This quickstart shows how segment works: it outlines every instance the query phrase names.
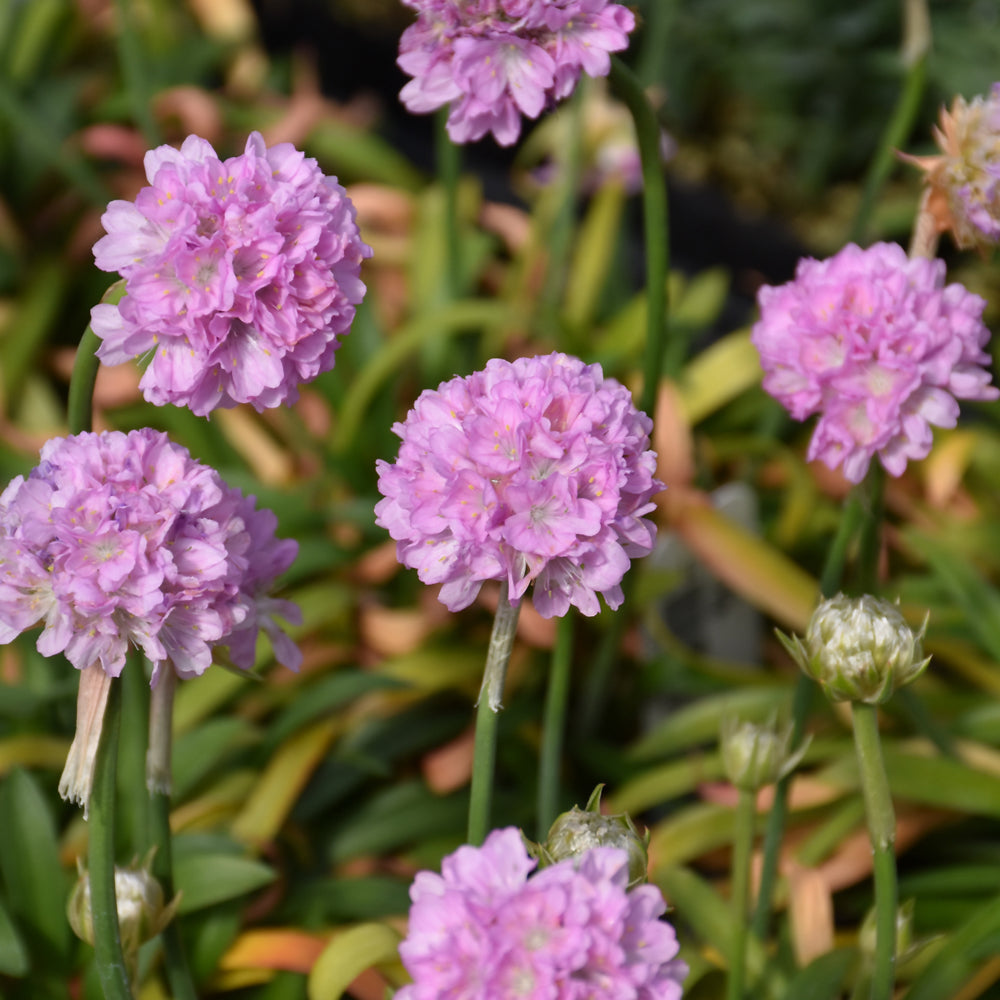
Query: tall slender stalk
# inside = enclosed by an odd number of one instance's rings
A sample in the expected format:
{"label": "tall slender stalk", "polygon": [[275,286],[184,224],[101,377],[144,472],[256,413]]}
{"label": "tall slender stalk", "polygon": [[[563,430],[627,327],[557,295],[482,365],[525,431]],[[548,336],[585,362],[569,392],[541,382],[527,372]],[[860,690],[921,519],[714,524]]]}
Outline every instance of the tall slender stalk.
{"label": "tall slender stalk", "polygon": [[569,140],[557,159],[559,169],[557,184],[559,203],[552,220],[547,243],[548,257],[544,285],[540,296],[542,308],[547,320],[554,321],[565,288],[567,261],[573,238],[580,178],[583,147],[583,115],[586,80],[581,80],[567,106],[569,129]]}
{"label": "tall slender stalk", "polygon": [[[120,680],[113,680],[109,687],[96,759],[88,815],[88,857],[97,971],[107,1000],[130,1000],[132,993],[121,941],[115,886],[115,798],[117,779],[117,761],[122,699]],[[69,387],[68,422],[70,432],[74,434],[89,431],[92,426],[92,398],[99,362],[95,353],[100,341],[88,326],[79,346]]]}
{"label": "tall slender stalk", "polygon": [[445,253],[443,298],[448,303],[459,297],[461,281],[461,247],[458,222],[458,192],[461,173],[461,151],[459,146],[450,140],[446,126],[449,109],[445,108],[437,114],[435,124],[435,157],[438,180],[441,185],[444,199],[444,249]]}
{"label": "tall slender stalk", "polygon": [[733,937],[731,943],[730,962],[727,984],[726,1000],[743,1000],[744,990],[747,941],[751,853],[753,843],[756,807],[756,791],[740,788],[736,813],[732,865],[732,889]]}
{"label": "tall slender stalk", "polygon": [[613,56],[609,80],[614,90],[627,106],[634,122],[638,141],[643,182],[643,211],[646,266],[647,326],[643,371],[643,389],[638,408],[647,413],[654,413],[661,374],[677,375],[683,362],[684,346],[681,342],[668,351],[668,311],[667,282],[669,267],[668,202],[661,150],[661,129],[656,115],[635,75],[619,58]]}
{"label": "tall slender stalk", "polygon": [[[767,819],[763,843],[763,856],[758,897],[752,923],[754,933],[761,938],[766,938],[777,872],[778,856],[787,816],[788,789],[793,776],[789,773],[776,784],[773,803]],[[832,597],[841,587],[849,547],[860,531],[864,520],[865,507],[859,488],[855,488],[845,503],[836,534],[828,550],[820,581],[821,597]],[[806,722],[811,711],[816,689],[815,683],[803,674],[798,677],[793,697],[791,746],[799,746],[804,736]]]}
{"label": "tall slender stalk", "polygon": [[868,827],[873,854],[876,917],[876,944],[871,986],[871,1000],[891,1000],[895,976],[896,926],[898,895],[895,850],[895,816],[879,738],[877,707],[863,702],[855,702],[852,706],[853,730]]}
{"label": "tall slender stalk", "polygon": [[[175,894],[172,863],[172,834],[170,826],[170,814],[172,774],[172,725],[177,676],[170,664],[166,664],[160,672],[156,686],[152,691],[150,707],[149,741],[146,757],[146,784],[149,795],[150,826],[156,850],[151,871],[158,881],[166,900],[172,900]],[[161,932],[167,976],[174,1000],[197,1000],[197,992],[192,979],[175,916]]]}
{"label": "tall slender stalk", "polygon": [[504,683],[514,640],[521,605],[519,600],[512,604],[508,599],[508,586],[505,580],[501,586],[477,708],[473,766],[470,794],[467,842],[475,846],[481,845],[490,828],[499,716]]}
{"label": "tall slender stalk", "polygon": [[[638,79],[620,59],[612,56],[609,80],[613,89],[626,105],[634,122],[638,141],[643,182],[643,209],[646,274],[647,322],[643,369],[643,386],[638,408],[648,414],[654,414],[661,375],[677,376],[684,361],[685,342],[679,339],[668,346],[669,320],[669,301],[667,291],[670,258],[668,196],[661,152],[661,127]],[[614,618],[599,647],[584,691],[580,724],[583,734],[592,732],[603,704],[625,625],[624,617],[619,615]],[[623,586],[627,596],[631,588],[631,575],[626,575]]]}
{"label": "tall slender stalk", "polygon": [[558,622],[556,643],[553,652],[544,714],[537,800],[537,837],[540,842],[544,841],[558,811],[559,771],[565,735],[573,646],[574,619],[567,613]]}
{"label": "tall slender stalk", "polygon": [[89,803],[88,838],[88,860],[96,968],[106,1000],[132,1000],[132,992],[121,940],[115,886],[115,804],[117,759],[121,712],[121,684],[115,679],[110,686],[96,762],[93,787]]}
{"label": "tall slender stalk", "polygon": [[866,239],[871,215],[878,197],[893,168],[896,150],[905,143],[913,127],[926,86],[926,61],[931,41],[930,24],[926,0],[903,0],[903,39],[901,56],[905,69],[905,78],[895,109],[884,130],[875,155],[871,161],[865,178],[860,201],[849,237],[851,241],[861,243]]}

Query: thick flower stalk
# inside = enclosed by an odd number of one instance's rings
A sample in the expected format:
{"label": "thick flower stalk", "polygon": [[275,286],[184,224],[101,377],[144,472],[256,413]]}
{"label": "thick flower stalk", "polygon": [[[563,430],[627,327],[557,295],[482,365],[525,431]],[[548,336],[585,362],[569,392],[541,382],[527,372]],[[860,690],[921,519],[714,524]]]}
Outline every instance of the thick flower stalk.
{"label": "thick flower stalk", "polygon": [[764,286],[759,293],[760,316],[751,337],[760,355],[764,374],[763,387],[799,420],[820,414],[807,454],[833,468],[840,466],[849,481],[860,483],[876,454],[889,474],[901,476],[908,461],[925,457],[932,446],[931,426],[954,427],[959,414],[958,399],[993,400],[1000,395],[985,367],[990,359],[984,348],[990,335],[981,318],[986,301],[957,284],[945,285],[944,261],[909,257],[895,244],[880,243],[864,250],[851,243],[827,261],[801,260],[794,281],[778,287]]}
{"label": "thick flower stalk", "polygon": [[417,13],[417,20],[401,36],[398,63],[413,79],[403,87],[400,97],[409,111],[422,114],[450,104],[447,127],[450,138],[458,144],[477,140],[491,132],[500,145],[512,145],[519,137],[522,114],[535,119],[547,106],[572,94],[581,73],[594,77],[606,76],[610,68],[610,53],[625,50],[636,19],[628,7],[603,0],[420,0],[402,0]]}
{"label": "thick flower stalk", "polygon": [[563,861],[529,876],[534,864],[516,827],[492,832],[481,848],[464,846],[443,860],[442,874],[419,872],[411,888],[409,932],[399,953],[414,982],[398,991],[397,1000],[507,1000],[512,997],[551,998],[555,1000],[626,997],[636,1000],[678,1000],[688,967],[676,957],[679,948],[671,925],[659,919],[666,909],[659,889],[645,884],[628,891],[627,853],[615,848],[596,848],[575,859]]}
{"label": "thick flower stalk", "polygon": [[204,416],[214,409],[249,402],[259,411],[296,400],[299,385],[332,368],[340,337],[347,333],[366,288],[359,278],[361,263],[372,251],[360,238],[352,203],[335,178],[324,176],[316,163],[286,142],[267,149],[260,134],[252,133],[242,155],[221,161],[209,143],[195,135],[187,138],[179,150],[164,145],[145,154],[148,184],[133,201],[112,201],[102,219],[107,234],[93,248],[98,268],[123,275],[126,294],[117,305],[101,304],[92,309],[92,328],[102,341],[98,356],[108,365],[141,358],[148,360],[140,384],[146,399],[156,404],[178,404]]}
{"label": "thick flower stalk", "polygon": [[938,232],[951,232],[957,245],[963,249],[975,248],[986,251],[1000,244],[1000,83],[994,83],[988,96],[976,96],[970,103],[960,96],[956,97],[950,110],[941,109],[940,126],[934,129],[934,136],[941,150],[939,155],[903,157],[924,170],[928,196],[927,207]]}
{"label": "thick flower stalk", "polygon": [[[301,653],[279,630],[274,615],[298,621],[297,606],[268,596],[275,577],[289,567],[297,553],[297,542],[274,538],[275,515],[255,508],[254,500],[227,486],[213,469],[199,463],[161,432],[145,429],[131,432],[84,433],[46,442],[38,465],[27,478],[16,477],[0,497],[0,644],[41,622],[43,627],[36,644],[43,655],[63,653],[82,674],[79,720],[98,738],[109,679],[122,673],[129,645],[141,650],[153,666],[153,686],[165,669],[185,678],[203,673],[211,663],[215,646],[228,646],[232,663],[246,670],[253,666],[255,640],[261,628],[273,636],[276,655],[287,667],[297,668]],[[79,728],[60,790],[87,806],[93,745]]]}
{"label": "thick flower stalk", "polygon": [[470,605],[485,580],[507,581],[510,602],[519,601],[533,583],[533,605],[543,617],[564,616],[571,604],[588,616],[599,613],[598,593],[615,609],[622,601],[621,581],[633,558],[652,551],[656,527],[644,516],[654,509],[652,498],[662,487],[654,477],[656,455],[648,449],[651,420],[635,409],[628,391],[616,381],[604,378],[600,368],[561,353],[509,362],[494,358],[484,370],[423,392],[403,423],[392,428],[403,439],[395,463],[378,462],[380,501],[376,507],[377,521],[397,542],[398,558],[428,584],[441,584],[440,599],[453,612]]}

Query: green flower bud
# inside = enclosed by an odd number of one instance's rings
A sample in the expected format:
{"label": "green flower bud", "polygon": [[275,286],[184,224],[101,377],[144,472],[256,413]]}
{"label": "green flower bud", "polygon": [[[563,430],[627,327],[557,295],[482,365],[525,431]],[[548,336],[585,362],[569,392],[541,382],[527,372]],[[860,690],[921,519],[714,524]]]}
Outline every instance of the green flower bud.
{"label": "green flower bud", "polygon": [[[141,865],[134,864],[128,867],[115,866],[115,889],[123,953],[130,967],[136,962],[140,945],[162,931],[173,917],[180,900],[179,894],[169,904],[165,904],[162,888],[151,873],[152,851]],[[89,874],[81,863],[77,882],[71,893],[67,908],[67,914],[70,925],[79,938],[92,945],[94,941],[93,920]]]}
{"label": "green flower bud", "polygon": [[740,790],[755,791],[775,783],[792,771],[801,760],[810,742],[808,737],[793,753],[790,749],[792,730],[790,725],[778,727],[775,716],[762,724],[727,716],[722,722],[720,740],[723,765],[728,780]]}
{"label": "green flower bud", "polygon": [[552,864],[568,858],[575,858],[594,847],[612,847],[624,850],[628,857],[629,889],[645,882],[647,877],[648,857],[647,851],[648,835],[640,836],[628,814],[611,816],[601,815],[600,802],[603,784],[595,789],[584,810],[576,806],[558,817],[551,826],[545,843],[539,846],[538,856],[543,865]]}
{"label": "green flower bud", "polygon": [[921,644],[927,620],[915,634],[903,617],[897,605],[868,595],[853,599],[841,594],[820,603],[810,620],[804,641],[776,632],[779,640],[804,671],[821,685],[829,699],[859,701],[874,705],[885,702],[895,690],[911,682],[926,668],[930,658],[924,658]]}
{"label": "green flower bud", "polygon": [[[914,916],[915,900],[910,899],[903,902],[896,911],[896,948],[895,953],[897,962],[905,961],[922,946],[914,941]],[[873,907],[866,915],[859,929],[858,946],[865,964],[869,966],[873,964],[877,945],[877,911]]]}

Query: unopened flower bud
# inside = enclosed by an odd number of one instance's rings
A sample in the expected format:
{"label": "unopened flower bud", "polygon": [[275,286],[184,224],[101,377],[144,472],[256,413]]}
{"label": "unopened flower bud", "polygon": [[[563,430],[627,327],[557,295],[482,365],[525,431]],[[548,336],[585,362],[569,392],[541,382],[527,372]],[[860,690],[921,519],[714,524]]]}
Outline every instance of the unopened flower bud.
{"label": "unopened flower bud", "polygon": [[584,810],[576,806],[558,817],[550,828],[547,839],[541,847],[541,859],[544,864],[551,864],[570,858],[575,858],[594,847],[612,847],[624,850],[628,857],[629,889],[646,881],[648,861],[647,847],[648,835],[640,836],[628,814],[607,816],[600,813],[601,785],[596,788]]}
{"label": "unopened flower bud", "polygon": [[[904,961],[918,946],[914,941],[914,916],[915,900],[910,899],[903,902],[896,911],[896,946],[895,953],[897,961]],[[859,929],[858,940],[859,950],[866,964],[872,964],[876,953],[877,935],[877,911],[873,907],[867,914]]]}
{"label": "unopened flower bud", "polygon": [[915,679],[926,667],[930,658],[924,658],[921,644],[927,620],[915,634],[903,617],[897,605],[868,595],[853,599],[841,594],[821,602],[813,614],[806,631],[805,641],[777,633],[779,640],[804,671],[821,685],[829,698],[879,704],[886,701],[894,691]]}
{"label": "unopened flower bud", "polygon": [[933,131],[941,153],[928,156],[902,156],[925,171],[925,182],[930,193],[928,208],[939,231],[951,231],[957,246],[964,249],[975,248],[986,251],[1000,244],[1000,178],[996,167],[1000,154],[1000,83],[995,83],[987,96],[977,96],[968,102],[960,96],[955,98],[950,111],[942,109],[939,127]]}
{"label": "unopened flower bud", "polygon": [[[122,947],[127,963],[134,965],[140,945],[149,940],[162,931],[173,917],[180,900],[179,895],[166,905],[161,886],[150,870],[153,856],[152,851],[141,865],[115,866],[115,889]],[[79,877],[67,904],[67,914],[70,925],[79,938],[92,945],[94,941],[93,919],[89,873],[81,865]]]}
{"label": "unopened flower bud", "polygon": [[762,724],[727,716],[722,722],[720,740],[723,765],[728,780],[740,790],[755,791],[775,783],[792,771],[801,760],[810,742],[808,738],[793,752],[790,748],[792,729],[790,725],[778,726],[775,717]]}

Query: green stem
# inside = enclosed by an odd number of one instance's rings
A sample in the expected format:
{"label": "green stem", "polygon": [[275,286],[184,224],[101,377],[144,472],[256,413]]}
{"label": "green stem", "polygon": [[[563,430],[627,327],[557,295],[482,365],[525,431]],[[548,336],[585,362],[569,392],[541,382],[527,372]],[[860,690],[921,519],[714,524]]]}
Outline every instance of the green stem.
{"label": "green stem", "polygon": [[667,338],[668,320],[667,281],[669,270],[668,208],[666,184],[661,153],[661,126],[637,78],[619,58],[613,56],[610,74],[611,86],[626,105],[634,121],[638,141],[643,181],[643,210],[646,265],[647,327],[643,374],[643,385],[639,408],[648,414],[654,413],[661,374],[677,376],[684,361],[685,344],[680,341],[672,345],[668,355]]}
{"label": "green stem", "polygon": [[119,842],[128,845],[128,854],[140,858],[149,847],[148,811],[146,802],[145,761],[149,727],[149,689],[141,656],[130,650],[126,667],[121,676],[123,710],[119,747],[118,787],[120,807],[118,813],[118,825],[125,837],[119,837]]}
{"label": "green stem", "polygon": [[574,619],[569,615],[564,615],[558,622],[556,643],[554,647],[544,713],[537,802],[537,837],[540,842],[545,840],[549,829],[557,814],[559,794],[559,772],[565,733],[573,647],[573,631]]}
{"label": "green stem", "polygon": [[[778,868],[778,861],[788,810],[788,792],[793,775],[789,774],[780,779],[775,786],[773,802],[767,818],[763,843],[763,854],[758,896],[752,920],[753,933],[761,939],[766,938]],[[817,685],[804,674],[799,674],[793,695],[792,712],[792,732],[789,745],[794,748],[800,746],[804,736],[806,722],[811,712]]]}
{"label": "green stem", "polygon": [[559,169],[558,194],[559,201],[549,232],[545,282],[541,295],[541,305],[547,321],[555,325],[558,309],[566,284],[567,260],[572,243],[583,152],[583,115],[586,81],[581,79],[567,107],[570,132],[569,142],[558,158]]}
{"label": "green stem", "polygon": [[[777,873],[779,851],[787,816],[788,791],[793,776],[789,773],[776,784],[772,807],[768,816],[763,843],[763,855],[758,898],[753,918],[753,932],[762,939],[766,937]],[[859,489],[855,488],[851,493],[844,507],[837,532],[829,548],[820,580],[821,597],[834,596],[841,587],[849,546],[862,526],[865,508]],[[804,736],[806,722],[811,711],[815,693],[815,683],[802,673],[797,681],[793,698],[791,747],[799,746]]]}
{"label": "green stem", "polygon": [[461,151],[458,145],[451,141],[446,128],[448,112],[446,108],[437,114],[435,134],[435,155],[438,178],[442,188],[444,200],[444,236],[445,256],[443,280],[443,300],[450,303],[459,296],[461,284],[461,248],[458,223],[459,197],[458,193],[461,170]]}
{"label": "green stem", "polygon": [[505,580],[501,586],[477,708],[472,778],[471,782],[467,841],[476,847],[483,842],[490,827],[499,715],[504,682],[515,635],[520,608],[520,599],[512,604],[508,599],[508,586]]}
{"label": "green stem", "polygon": [[740,788],[735,818],[732,870],[732,895],[733,935],[727,984],[726,1000],[743,1000],[749,917],[749,886],[751,857],[754,834],[756,803],[756,793],[752,790]]}
{"label": "green stem", "polygon": [[[586,740],[595,733],[602,711],[606,704],[608,690],[617,655],[620,650],[627,617],[620,612],[612,616],[610,624],[603,635],[592,658],[590,670],[587,674],[580,704],[579,717],[579,735]],[[630,576],[626,575],[623,584],[623,589],[628,593]]]}
{"label": "green stem", "polygon": [[[170,827],[170,795],[159,792],[150,792],[150,813],[152,830],[157,849],[153,860],[152,873],[159,883],[168,902],[175,897],[172,862],[172,837]],[[166,972],[173,1000],[197,1000],[197,991],[194,985],[179,931],[178,920],[176,914],[161,934],[164,951]]]}
{"label": "green stem", "polygon": [[863,522],[861,526],[858,561],[858,586],[861,593],[873,595],[877,593],[878,579],[878,564],[881,551],[881,531],[884,508],[884,496],[885,472],[880,462],[874,461],[862,485]]}
{"label": "green stem", "polygon": [[95,353],[101,345],[101,341],[88,324],[77,350],[69,387],[67,416],[70,434],[75,434],[92,430],[93,392],[100,363]]}
{"label": "green stem", "polygon": [[[146,784],[149,792],[150,822],[156,852],[153,859],[152,872],[159,882],[166,901],[173,900],[175,893],[172,863],[172,835],[170,824],[172,757],[172,727],[174,696],[178,677],[172,667],[167,663],[161,670],[156,687],[152,691],[150,706],[149,742],[146,758]],[[161,933],[165,957],[165,967],[174,1000],[197,1000],[197,993],[191,975],[179,930],[178,919],[175,915]]]}
{"label": "green stem", "polygon": [[118,744],[121,714],[121,681],[113,680],[110,686],[96,762],[93,786],[89,802],[88,839],[88,856],[94,936],[95,961],[105,1000],[132,1000],[132,993],[120,935],[115,887],[115,797]]}
{"label": "green stem", "polygon": [[887,776],[882,755],[878,725],[877,706],[855,701],[852,706],[854,738],[873,857],[876,918],[876,943],[870,1000],[888,1000],[892,997],[895,974],[896,929],[898,898],[895,851],[895,818]]}
{"label": "green stem", "polygon": [[[912,50],[908,55],[904,50],[904,59],[908,61],[904,83],[896,107],[884,131],[876,153],[869,166],[865,179],[861,198],[849,236],[849,241],[861,243],[866,239],[871,215],[878,197],[896,162],[896,150],[905,144],[913,128],[925,89],[926,79],[926,51],[929,46],[929,38],[918,43],[906,38],[904,46],[910,45]],[[911,1],[906,8],[917,8],[922,5]],[[908,24],[905,34],[912,33]]]}

